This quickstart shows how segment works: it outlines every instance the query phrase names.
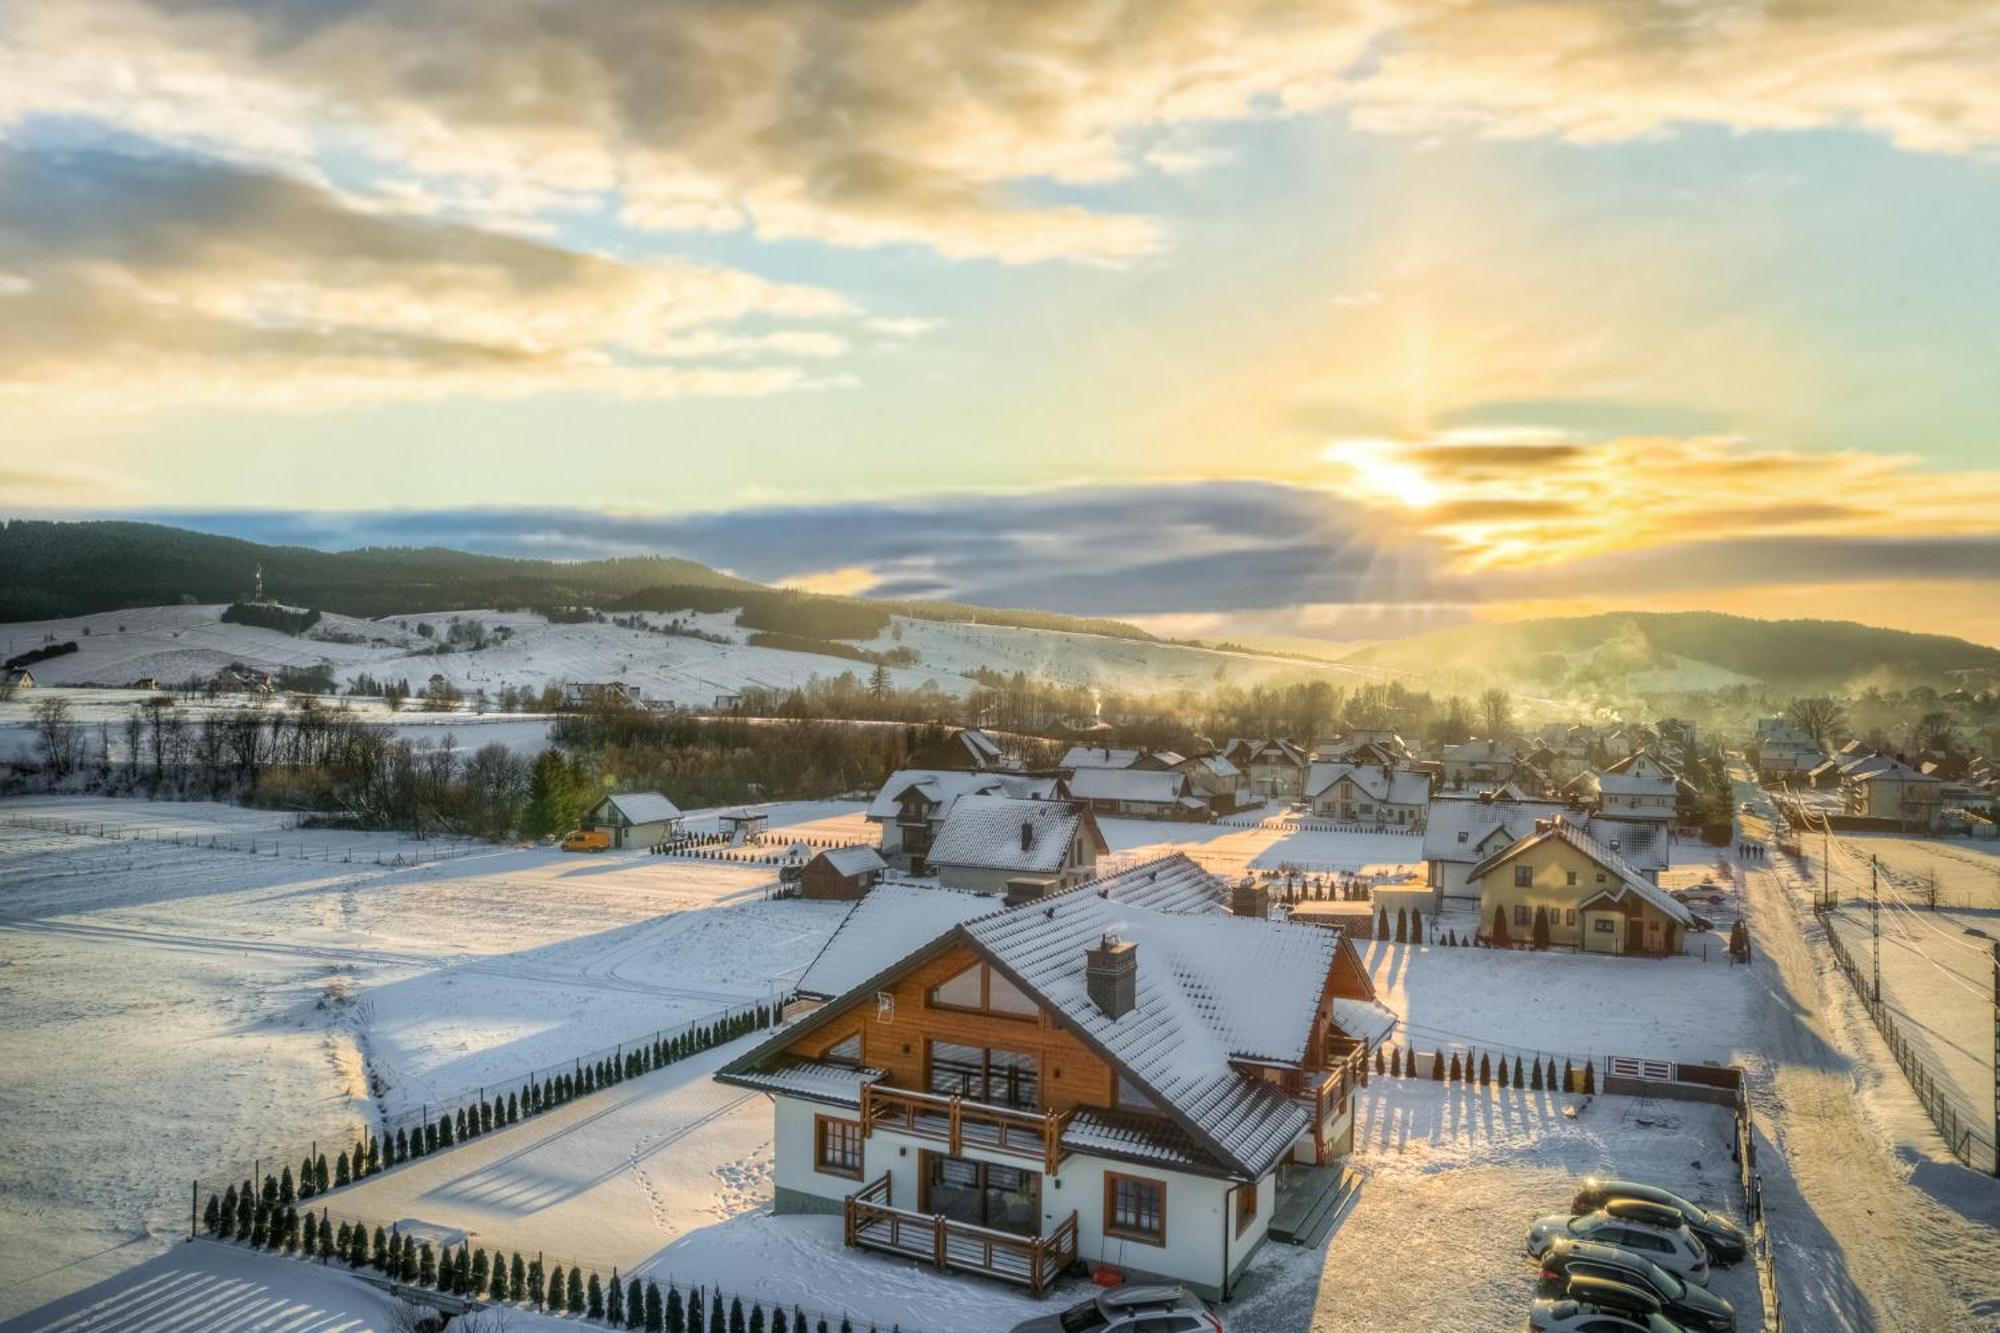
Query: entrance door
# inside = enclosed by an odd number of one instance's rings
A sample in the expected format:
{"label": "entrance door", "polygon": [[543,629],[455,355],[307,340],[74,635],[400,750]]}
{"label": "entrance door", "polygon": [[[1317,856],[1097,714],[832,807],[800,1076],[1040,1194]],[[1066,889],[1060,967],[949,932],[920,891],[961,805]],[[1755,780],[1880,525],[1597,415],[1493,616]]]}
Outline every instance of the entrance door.
{"label": "entrance door", "polygon": [[927,1151],[923,1154],[921,1211],[944,1216],[952,1220],[1028,1236],[1039,1235],[1040,1213],[1039,1205],[1040,1173]]}
{"label": "entrance door", "polygon": [[1627,936],[1627,951],[1633,953],[1642,953],[1647,951],[1647,940],[1643,921],[1639,916],[1629,917]]}

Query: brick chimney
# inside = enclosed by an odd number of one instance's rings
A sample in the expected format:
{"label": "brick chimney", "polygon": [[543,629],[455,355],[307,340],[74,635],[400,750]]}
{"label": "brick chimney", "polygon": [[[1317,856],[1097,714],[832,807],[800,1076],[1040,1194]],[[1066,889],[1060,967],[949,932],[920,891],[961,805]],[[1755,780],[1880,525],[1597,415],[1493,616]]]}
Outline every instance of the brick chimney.
{"label": "brick chimney", "polygon": [[1230,910],[1234,916],[1264,918],[1268,917],[1270,905],[1270,891],[1268,885],[1246,876],[1231,889]]}
{"label": "brick chimney", "polygon": [[1031,821],[1024,819],[1020,826],[1020,849],[1024,852],[1031,850],[1033,843],[1033,825]]}
{"label": "brick chimney", "polygon": [[1088,996],[1106,1016],[1115,1020],[1132,1010],[1136,1003],[1137,960],[1136,945],[1106,933],[1097,945],[1086,950],[1086,983]]}

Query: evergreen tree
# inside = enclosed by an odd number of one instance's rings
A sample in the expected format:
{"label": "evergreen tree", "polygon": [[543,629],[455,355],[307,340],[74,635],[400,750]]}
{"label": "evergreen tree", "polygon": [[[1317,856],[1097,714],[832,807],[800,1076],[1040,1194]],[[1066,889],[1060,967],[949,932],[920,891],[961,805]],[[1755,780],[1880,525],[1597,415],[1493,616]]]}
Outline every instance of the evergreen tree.
{"label": "evergreen tree", "polygon": [[1444,1081],[1446,1075],[1443,1052],[1440,1050],[1434,1053],[1431,1076],[1434,1081]]}
{"label": "evergreen tree", "polygon": [[[645,1290],[639,1279],[635,1277],[628,1281],[626,1296],[626,1328],[635,1329],[644,1327],[646,1318]],[[671,1310],[676,1323],[673,1333],[682,1333],[677,1324],[682,1314],[677,1291],[670,1288]]]}
{"label": "evergreen tree", "polygon": [[447,1116],[440,1115],[438,1125],[438,1134],[440,1147],[450,1147],[454,1142],[451,1119]]}
{"label": "evergreen tree", "polygon": [[490,1102],[482,1102],[479,1107],[480,1115],[480,1133],[491,1132],[497,1122],[503,1124],[502,1113],[496,1109],[499,1105],[499,1100],[497,1096]]}
{"label": "evergreen tree", "polygon": [[561,1264],[554,1264],[549,1270],[547,1282],[548,1305],[553,1312],[562,1313],[566,1307],[567,1290],[564,1280],[565,1275]]}
{"label": "evergreen tree", "polygon": [[283,1208],[282,1248],[289,1252],[297,1249],[299,1244],[300,1230],[298,1214],[293,1206],[288,1205]]}
{"label": "evergreen tree", "polygon": [[732,1298],[730,1309],[729,1324],[729,1333],[746,1333],[745,1314],[739,1298]]}
{"label": "evergreen tree", "polygon": [[1374,1062],[1376,1074],[1381,1075],[1387,1073],[1387,1064],[1381,1048],[1378,1044],[1374,1052]]}
{"label": "evergreen tree", "polygon": [[575,772],[558,751],[549,748],[536,757],[531,773],[527,804],[521,816],[521,831],[527,837],[535,839],[564,833],[573,828],[582,811],[585,796],[576,780]]}
{"label": "evergreen tree", "polygon": [[1546,908],[1538,905],[1535,909],[1533,918],[1531,944],[1536,951],[1546,951],[1550,944],[1550,923]]}
{"label": "evergreen tree", "polygon": [[400,1277],[403,1270],[404,1242],[400,1232],[391,1231],[389,1241],[386,1274],[391,1277]]}
{"label": "evergreen tree", "polygon": [[1573,1068],[1570,1061],[1565,1057],[1563,1068],[1561,1088],[1563,1092],[1568,1093],[1575,1090],[1575,1078]]}
{"label": "evergreen tree", "polygon": [[522,1256],[519,1252],[514,1252],[512,1256],[509,1279],[508,1296],[509,1300],[517,1303],[525,1301],[528,1295],[526,1268]]}
{"label": "evergreen tree", "polygon": [[1594,1062],[1584,1064],[1582,1078],[1582,1093],[1587,1094],[1595,1094],[1594,1077]]}
{"label": "evergreen tree", "polygon": [[336,1153],[336,1164],[334,1182],[336,1187],[344,1186],[350,1183],[350,1175],[349,1160],[345,1152]]}
{"label": "evergreen tree", "polygon": [[247,1241],[252,1237],[255,1201],[250,1180],[246,1178],[242,1183],[242,1187],[236,1198],[235,1236],[240,1241]]}
{"label": "evergreen tree", "polygon": [[457,1112],[455,1124],[457,1141],[462,1141],[468,1138],[466,1113],[461,1107]]}
{"label": "evergreen tree", "polygon": [[1423,921],[1420,908],[1412,907],[1411,912],[1411,942],[1421,945],[1424,941],[1424,932]]}
{"label": "evergreen tree", "polygon": [[278,1189],[276,1177],[268,1173],[264,1177],[260,1198],[262,1202],[268,1206],[278,1204]]}
{"label": "evergreen tree", "polygon": [[1523,1064],[1521,1058],[1517,1055],[1514,1060],[1513,1079],[1513,1087],[1517,1090],[1522,1090],[1525,1086],[1523,1078]]}
{"label": "evergreen tree", "polygon": [[544,1304],[544,1272],[542,1262],[539,1258],[529,1263],[527,1271],[527,1290],[528,1298],[539,1310]]}
{"label": "evergreen tree", "polygon": [[297,1195],[302,1198],[309,1197],[317,1191],[311,1156],[302,1158],[296,1182]]}
{"label": "evergreen tree", "polygon": [[1539,1056],[1532,1066],[1531,1081],[1530,1085],[1533,1090],[1540,1091],[1544,1089],[1543,1066]]}
{"label": "evergreen tree", "polygon": [[765,1319],[761,1304],[753,1304],[750,1312],[748,1324],[748,1333],[765,1333]]}
{"label": "evergreen tree", "polygon": [[1402,1077],[1403,1069],[1401,1047],[1393,1049],[1391,1061],[1391,1074],[1397,1077]]}
{"label": "evergreen tree", "polygon": [[405,1129],[399,1128],[396,1133],[393,1143],[392,1155],[395,1162],[400,1163],[408,1160],[409,1150],[408,1139]]}
{"label": "evergreen tree", "polygon": [[368,1145],[366,1164],[368,1174],[375,1174],[382,1169],[379,1138],[371,1138]]}
{"label": "evergreen tree", "polygon": [[1449,1080],[1454,1083],[1461,1081],[1461,1072],[1459,1056],[1455,1051],[1451,1058],[1449,1069]]}
{"label": "evergreen tree", "polygon": [[476,1295],[482,1294],[487,1290],[489,1262],[483,1247],[475,1251],[472,1260],[470,1282],[472,1292]]}
{"label": "evergreen tree", "polygon": [[1448,947],[1457,947],[1459,942],[1454,929],[1448,932],[1446,943]]}
{"label": "evergreen tree", "polygon": [[573,1266],[568,1275],[567,1298],[568,1309],[573,1313],[582,1313],[584,1308],[584,1286],[579,1271]]}
{"label": "evergreen tree", "polygon": [[220,1233],[222,1211],[220,1202],[217,1197],[211,1193],[203,1214],[204,1229],[212,1238]]}
{"label": "evergreen tree", "polygon": [[1512,944],[1507,918],[1505,906],[1496,906],[1494,916],[1493,927],[1488,940],[1492,946],[1498,948],[1511,948]]}
{"label": "evergreen tree", "polygon": [[786,1315],[780,1306],[774,1309],[771,1324],[771,1333],[789,1333],[789,1326]]}
{"label": "evergreen tree", "polygon": [[388,1260],[388,1242],[384,1229],[378,1225],[374,1231],[372,1251],[372,1266],[379,1271],[387,1269]]}
{"label": "evergreen tree", "polygon": [[724,1333],[726,1325],[725,1318],[725,1310],[719,1288],[711,1288],[709,1314],[709,1333]]}
{"label": "evergreen tree", "polygon": [[278,1195],[280,1202],[287,1204],[294,1202],[295,1196],[294,1184],[291,1170],[288,1164],[283,1170],[278,1184]]}
{"label": "evergreen tree", "polygon": [[516,1123],[518,1119],[518,1107],[515,1094],[511,1092],[507,1096],[506,1113],[506,1123],[511,1124]]}
{"label": "evergreen tree", "polygon": [[[646,1285],[644,1326],[648,1333],[664,1333],[662,1304],[659,1290],[656,1284],[649,1281]],[[677,1325],[680,1302],[677,1290],[670,1289],[672,1293],[672,1303]]]}
{"label": "evergreen tree", "polygon": [[[422,1262],[419,1256],[419,1248],[416,1244],[406,1240],[403,1251],[401,1277],[406,1282],[416,1282],[422,1271]],[[430,1254],[426,1244],[422,1249],[422,1255],[427,1258]]]}
{"label": "evergreen tree", "polygon": [[624,1315],[625,1297],[624,1288],[615,1269],[607,1288],[607,1309],[606,1318],[609,1325],[615,1328],[624,1325]]}
{"label": "evergreen tree", "polygon": [[605,1300],[603,1288],[597,1275],[594,1271],[589,1278],[586,1291],[586,1306],[588,1318],[600,1320],[605,1317]]}
{"label": "evergreen tree", "polygon": [[1408,920],[1406,908],[1399,907],[1396,919],[1394,942],[1401,944],[1406,943],[1408,938],[1407,933]]}
{"label": "evergreen tree", "polygon": [[316,1192],[324,1192],[330,1188],[331,1179],[325,1154],[321,1153],[316,1156],[314,1167]]}
{"label": "evergreen tree", "polygon": [[419,1246],[419,1253],[417,1279],[420,1285],[428,1287],[434,1285],[437,1278],[436,1259],[427,1241]]}
{"label": "evergreen tree", "polygon": [[1379,906],[1376,932],[1377,938],[1387,940],[1391,937],[1386,906]]}
{"label": "evergreen tree", "polygon": [[1482,1087],[1491,1086],[1491,1068],[1490,1057],[1482,1052],[1479,1063],[1479,1082]]}

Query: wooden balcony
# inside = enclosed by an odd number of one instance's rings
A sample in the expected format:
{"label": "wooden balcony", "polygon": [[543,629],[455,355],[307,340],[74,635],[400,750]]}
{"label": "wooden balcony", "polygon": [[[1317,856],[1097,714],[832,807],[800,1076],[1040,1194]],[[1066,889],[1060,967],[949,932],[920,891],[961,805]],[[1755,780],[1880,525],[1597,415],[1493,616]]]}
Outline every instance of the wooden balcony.
{"label": "wooden balcony", "polygon": [[1045,1236],[1028,1237],[893,1207],[891,1177],[886,1173],[843,1201],[845,1244],[930,1262],[941,1271],[963,1271],[1020,1283],[1039,1296],[1077,1259],[1078,1218],[1075,1212]]}
{"label": "wooden balcony", "polygon": [[1029,1160],[1045,1174],[1053,1174],[1065,1156],[1061,1141],[1069,1113],[1027,1111],[970,1101],[956,1097],[864,1084],[861,1091],[860,1115],[864,1138],[880,1128],[945,1144],[950,1155],[958,1157],[966,1146]]}
{"label": "wooden balcony", "polygon": [[1327,1159],[1326,1129],[1328,1120],[1346,1112],[1352,1092],[1366,1081],[1368,1049],[1363,1045],[1340,1057],[1329,1068],[1307,1071],[1307,1084],[1300,1098],[1312,1107],[1312,1135],[1314,1142],[1316,1163],[1324,1165]]}

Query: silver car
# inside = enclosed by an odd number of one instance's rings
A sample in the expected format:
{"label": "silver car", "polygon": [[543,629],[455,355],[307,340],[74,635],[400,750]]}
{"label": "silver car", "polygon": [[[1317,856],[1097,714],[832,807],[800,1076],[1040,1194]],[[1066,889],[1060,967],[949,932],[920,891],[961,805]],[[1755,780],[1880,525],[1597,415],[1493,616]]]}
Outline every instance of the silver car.
{"label": "silver car", "polygon": [[1605,1310],[1574,1300],[1537,1299],[1531,1308],[1528,1326],[1532,1333],[1682,1333],[1680,1327],[1660,1314],[1639,1315]]}
{"label": "silver car", "polygon": [[1709,1277],[1708,1255],[1700,1242],[1684,1224],[1662,1225],[1664,1210],[1647,1208],[1648,1221],[1632,1215],[1642,1210],[1615,1203],[1604,1209],[1577,1216],[1550,1216],[1537,1220],[1528,1231],[1527,1252],[1539,1261],[1556,1239],[1567,1236],[1573,1239],[1618,1246],[1639,1253],[1674,1275],[1705,1286]]}
{"label": "silver car", "polygon": [[1223,1324],[1199,1299],[1177,1285],[1131,1283],[1096,1293],[1092,1297],[1062,1311],[1037,1316],[1016,1325],[1010,1333],[1223,1333]]}

